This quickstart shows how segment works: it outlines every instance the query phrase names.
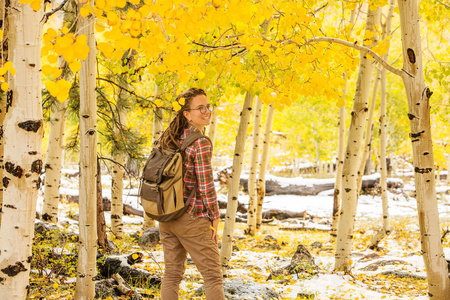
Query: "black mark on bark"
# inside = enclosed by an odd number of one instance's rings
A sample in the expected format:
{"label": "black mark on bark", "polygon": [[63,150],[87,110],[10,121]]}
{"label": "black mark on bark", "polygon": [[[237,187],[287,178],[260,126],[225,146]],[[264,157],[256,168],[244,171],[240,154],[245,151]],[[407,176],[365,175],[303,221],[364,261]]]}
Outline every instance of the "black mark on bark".
{"label": "black mark on bark", "polygon": [[23,170],[20,166],[16,166],[12,163],[10,162],[6,162],[5,165],[5,170],[9,173],[16,177],[21,178],[23,175]]}
{"label": "black mark on bark", "polygon": [[9,107],[11,107],[12,106],[13,92],[14,91],[10,90],[7,92],[6,103],[6,113],[8,113]]}
{"label": "black mark on bark", "polygon": [[407,54],[410,62],[413,64],[416,62],[416,59],[414,51],[410,48],[407,49]]}
{"label": "black mark on bark", "polygon": [[413,139],[412,142],[416,142],[420,140],[418,139]]}
{"label": "black mark on bark", "polygon": [[45,170],[50,169],[48,170],[52,170],[51,166],[49,165],[51,164],[45,164]]}
{"label": "black mark on bark", "polygon": [[0,128],[0,139],[3,139],[3,125],[1,125]]}
{"label": "black mark on bark", "polygon": [[36,186],[36,189],[39,189],[41,185],[41,181],[42,182],[40,177],[39,176],[37,180],[33,180],[33,182]]}
{"label": "black mark on bark", "polygon": [[7,204],[5,204],[2,206],[13,209],[17,209],[18,208],[13,205]]}
{"label": "black mark on bark", "polygon": [[94,135],[95,134],[95,130],[88,130],[88,132],[86,132],[90,135]]}
{"label": "black mark on bark", "polygon": [[89,115],[83,115],[82,117],[87,119],[88,117],[89,119]]}
{"label": "black mark on bark", "polygon": [[408,114],[408,118],[411,120],[415,118],[419,119],[414,115],[409,113]]}
{"label": "black mark on bark", "polygon": [[29,64],[30,67],[35,67],[37,65],[35,64]]}
{"label": "black mark on bark", "polygon": [[31,171],[36,173],[39,174],[40,174],[42,170],[42,166],[43,164],[42,160],[37,160],[33,162],[31,166]]}
{"label": "black mark on bark", "polygon": [[422,174],[428,173],[432,172],[432,168],[421,168],[415,167],[415,172]]}
{"label": "black mark on bark", "polygon": [[420,131],[422,132],[414,133],[410,133],[410,137],[413,138],[421,137],[419,136],[424,133],[426,132],[424,131]]}
{"label": "black mark on bark", "polygon": [[18,126],[23,129],[29,132],[31,131],[33,132],[37,132],[42,125],[42,120],[30,120],[28,121],[19,123]]}
{"label": "black mark on bark", "polygon": [[111,214],[111,219],[120,219],[120,216],[115,214],[113,214],[112,216]]}
{"label": "black mark on bark", "polygon": [[21,272],[27,271],[27,270],[24,265],[20,262],[17,262],[13,265],[11,265],[1,270],[3,273],[11,277],[13,277],[20,273]]}
{"label": "black mark on bark", "polygon": [[30,155],[36,155],[39,153],[36,151],[31,151],[27,153]]}
{"label": "black mark on bark", "polygon": [[4,188],[7,188],[9,184],[10,180],[10,178],[6,177],[4,177],[2,181],[3,181],[3,184]]}
{"label": "black mark on bark", "polygon": [[347,193],[351,191],[351,189],[350,188],[346,188],[345,190]]}
{"label": "black mark on bark", "polygon": [[426,95],[428,99],[432,96],[433,92],[431,92],[431,91],[427,86],[426,91]]}
{"label": "black mark on bark", "polygon": [[429,155],[429,152],[424,152],[423,155]]}

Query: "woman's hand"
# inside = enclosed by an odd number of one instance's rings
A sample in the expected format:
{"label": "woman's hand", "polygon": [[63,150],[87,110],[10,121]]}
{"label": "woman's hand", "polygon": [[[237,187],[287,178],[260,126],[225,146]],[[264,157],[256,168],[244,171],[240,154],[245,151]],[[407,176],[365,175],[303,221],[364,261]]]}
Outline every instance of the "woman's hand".
{"label": "woman's hand", "polygon": [[217,245],[218,241],[218,236],[217,234],[218,226],[220,219],[218,219],[220,218],[216,219],[211,222],[212,235],[212,239]]}

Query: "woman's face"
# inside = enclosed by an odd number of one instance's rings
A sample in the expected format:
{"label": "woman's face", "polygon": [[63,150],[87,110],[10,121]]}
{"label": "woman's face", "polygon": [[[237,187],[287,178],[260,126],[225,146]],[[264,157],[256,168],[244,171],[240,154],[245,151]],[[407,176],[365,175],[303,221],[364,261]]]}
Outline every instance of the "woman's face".
{"label": "woman's face", "polygon": [[199,95],[192,98],[190,105],[190,110],[184,112],[184,116],[186,117],[190,124],[202,131],[206,126],[210,124],[211,116],[211,111],[209,110],[210,106],[208,99],[205,95]]}

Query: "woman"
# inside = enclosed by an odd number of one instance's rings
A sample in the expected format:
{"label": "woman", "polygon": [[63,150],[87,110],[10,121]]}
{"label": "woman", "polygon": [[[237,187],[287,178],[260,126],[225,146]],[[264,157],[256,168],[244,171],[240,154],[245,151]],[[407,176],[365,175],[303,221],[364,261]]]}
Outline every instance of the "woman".
{"label": "woman", "polygon": [[[186,258],[188,252],[204,279],[205,292],[207,300],[218,300],[225,299],[219,253],[217,245],[218,240],[217,231],[219,220],[219,210],[211,166],[212,146],[209,139],[201,137],[185,150],[184,164],[185,168],[184,185],[184,195],[185,201],[194,187],[198,186],[195,196],[191,200],[187,212],[181,217],[172,221],[160,223],[160,235],[163,246],[165,266],[165,271],[161,288],[161,300],[167,300],[178,299],[179,286],[186,268]],[[205,92],[201,89],[192,88],[177,97],[176,101],[182,105],[176,116],[162,135],[159,141],[159,145],[164,148],[179,148],[182,142],[189,132],[199,131],[203,133],[205,126],[209,125],[213,108],[209,103]]]}

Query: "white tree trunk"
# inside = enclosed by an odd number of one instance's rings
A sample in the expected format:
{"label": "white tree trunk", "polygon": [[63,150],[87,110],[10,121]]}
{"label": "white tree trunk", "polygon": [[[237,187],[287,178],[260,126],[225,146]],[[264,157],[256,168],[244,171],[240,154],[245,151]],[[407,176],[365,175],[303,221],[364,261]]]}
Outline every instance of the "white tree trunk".
{"label": "white tree trunk", "polygon": [[[373,70],[373,59],[369,59],[365,53],[361,53],[359,72],[357,81],[351,120],[350,124],[345,157],[343,168],[342,200],[342,204],[338,227],[338,231],[336,243],[335,266],[336,270],[350,271],[350,264],[351,260],[350,255],[352,247],[353,229],[357,203],[357,174],[360,158],[360,148],[362,144],[365,118],[368,107],[368,101]],[[369,11],[366,26],[366,30],[372,31],[380,18],[380,8],[373,11]],[[376,44],[377,35],[372,36],[372,45]]]}
{"label": "white tree trunk", "polygon": [[[111,228],[112,232],[117,238],[121,239],[123,236],[123,187],[124,171],[123,167],[125,163],[125,154],[122,152],[113,154],[112,158],[115,162],[112,168],[111,200]],[[116,136],[120,136],[120,130],[126,130],[127,122],[127,110],[118,103],[118,114],[119,118],[118,123],[115,128]],[[120,96],[123,91],[119,91]]]}
{"label": "white tree trunk", "polygon": [[256,224],[256,228],[259,229],[262,223],[262,206],[264,201],[265,193],[265,175],[267,170],[268,162],[269,150],[271,134],[274,115],[275,110],[272,103],[268,105],[266,120],[265,130],[262,150],[259,169],[259,173],[257,189],[257,199]]}
{"label": "white tree trunk", "polygon": [[[380,241],[386,236],[390,234],[389,210],[387,188],[387,168],[386,157],[387,135],[386,113],[387,91],[387,70],[384,68],[381,69],[380,92],[380,176],[381,174],[380,182],[382,203],[383,219],[383,225],[381,229],[377,231],[377,232],[370,241],[369,248],[373,249],[377,247]],[[395,0],[390,0],[389,5],[383,39],[391,35],[393,11],[395,6]],[[387,61],[389,54],[389,47],[387,52],[382,58]]]}
{"label": "white tree trunk", "polygon": [[[5,115],[6,93],[0,89],[0,127],[3,131],[3,126]],[[3,20],[3,24],[0,29],[4,31],[3,32],[4,36],[7,36],[8,28],[6,16],[6,8],[3,3],[0,7],[0,19]],[[7,42],[4,38],[0,44],[0,61],[2,64],[6,61],[8,57],[7,50],[8,49]],[[3,178],[3,169],[4,165],[3,163],[4,143],[4,139],[3,135],[0,135],[0,178]],[[3,197],[3,184],[0,183],[0,225],[1,227],[2,212],[1,214],[2,209]],[[3,76],[8,83],[8,73]]]}
{"label": "white tree trunk", "polygon": [[246,233],[250,235],[254,235],[256,230],[256,221],[257,187],[258,159],[259,155],[260,133],[261,128],[262,108],[262,103],[257,96],[256,101],[254,118],[253,137],[253,141],[251,157],[250,169],[250,173],[248,181],[248,191],[249,195],[248,214],[247,222],[248,226],[246,232]]}
{"label": "white tree trunk", "polygon": [[450,153],[446,155],[447,163],[447,184],[450,185]]}
{"label": "white tree trunk", "polygon": [[[153,134],[152,145],[155,145],[158,140],[162,134],[164,130],[163,121],[163,111],[159,108],[155,107],[154,109],[153,126]],[[144,232],[145,230],[156,226],[155,220],[152,219],[145,214],[144,215],[144,221],[143,228]],[[155,94],[155,99],[159,98],[162,92],[162,91],[159,85],[156,85]]]}
{"label": "white tree trunk", "polygon": [[[80,300],[89,300],[94,299],[95,292],[94,287],[95,287],[97,244],[97,206],[96,183],[97,165],[96,161],[97,157],[97,120],[96,111],[97,109],[95,87],[96,87],[96,49],[94,31],[94,17],[91,15],[85,18],[80,18],[79,22],[80,34],[85,34],[87,37],[87,44],[90,48],[90,51],[80,70],[80,118],[80,173],[79,196],[79,244],[77,274],[77,279],[75,293],[75,299]],[[94,1],[90,1],[87,5],[92,5]]]}
{"label": "white tree trunk", "polygon": [[370,152],[373,132],[372,128],[373,122],[373,116],[375,111],[376,101],[378,89],[378,85],[381,78],[381,70],[377,69],[376,75],[373,86],[371,100],[367,117],[366,127],[364,141],[363,146],[363,150],[359,166],[357,183],[358,191],[359,196],[361,190],[362,184],[362,179],[366,165]]}
{"label": "white tree trunk", "polygon": [[[338,141],[338,154],[336,160],[336,166],[335,185],[333,199],[332,227],[330,236],[333,240],[337,235],[337,230],[340,208],[341,197],[342,191],[342,175],[344,159],[345,143],[345,105],[342,105],[339,109],[339,118]],[[345,98],[346,93],[347,89],[347,79],[342,97]]]}
{"label": "white tree trunk", "polygon": [[2,182],[4,186],[2,214],[2,225],[0,229],[0,295],[9,299],[26,299],[29,280],[31,258],[37,195],[40,184],[40,177],[42,166],[41,144],[43,132],[43,118],[41,104],[41,30],[42,8],[37,12],[32,9],[29,4],[22,4],[17,0],[11,0],[8,8],[8,17],[9,29],[7,33],[9,58],[16,70],[16,76],[9,76],[9,89],[7,93],[6,113],[3,127],[4,141],[4,172]]}
{"label": "white tree trunk", "polygon": [[228,200],[223,233],[222,238],[222,245],[220,253],[222,267],[223,269],[223,274],[225,274],[231,257],[232,249],[232,243],[238,199],[238,193],[243,162],[245,145],[251,112],[253,108],[253,102],[254,96],[249,92],[247,92],[241,113],[239,126],[237,135],[234,155],[233,160],[233,165],[228,190]]}
{"label": "white tree trunk", "polygon": [[402,37],[403,55],[403,68],[405,72],[402,76],[408,101],[410,125],[411,131],[410,135],[412,143],[415,186],[421,238],[421,244],[423,256],[427,272],[428,292],[430,299],[448,299],[450,292],[450,281],[448,277],[448,265],[445,259],[441,241],[438,209],[436,196],[434,174],[434,163],[430,117],[430,106],[429,99],[432,93],[425,84],[423,76],[422,53],[418,4],[417,0],[398,1]]}
{"label": "white tree trunk", "polygon": [[209,126],[208,127],[208,136],[214,145],[218,119],[217,109],[216,109],[212,112],[211,117],[211,121]]}

